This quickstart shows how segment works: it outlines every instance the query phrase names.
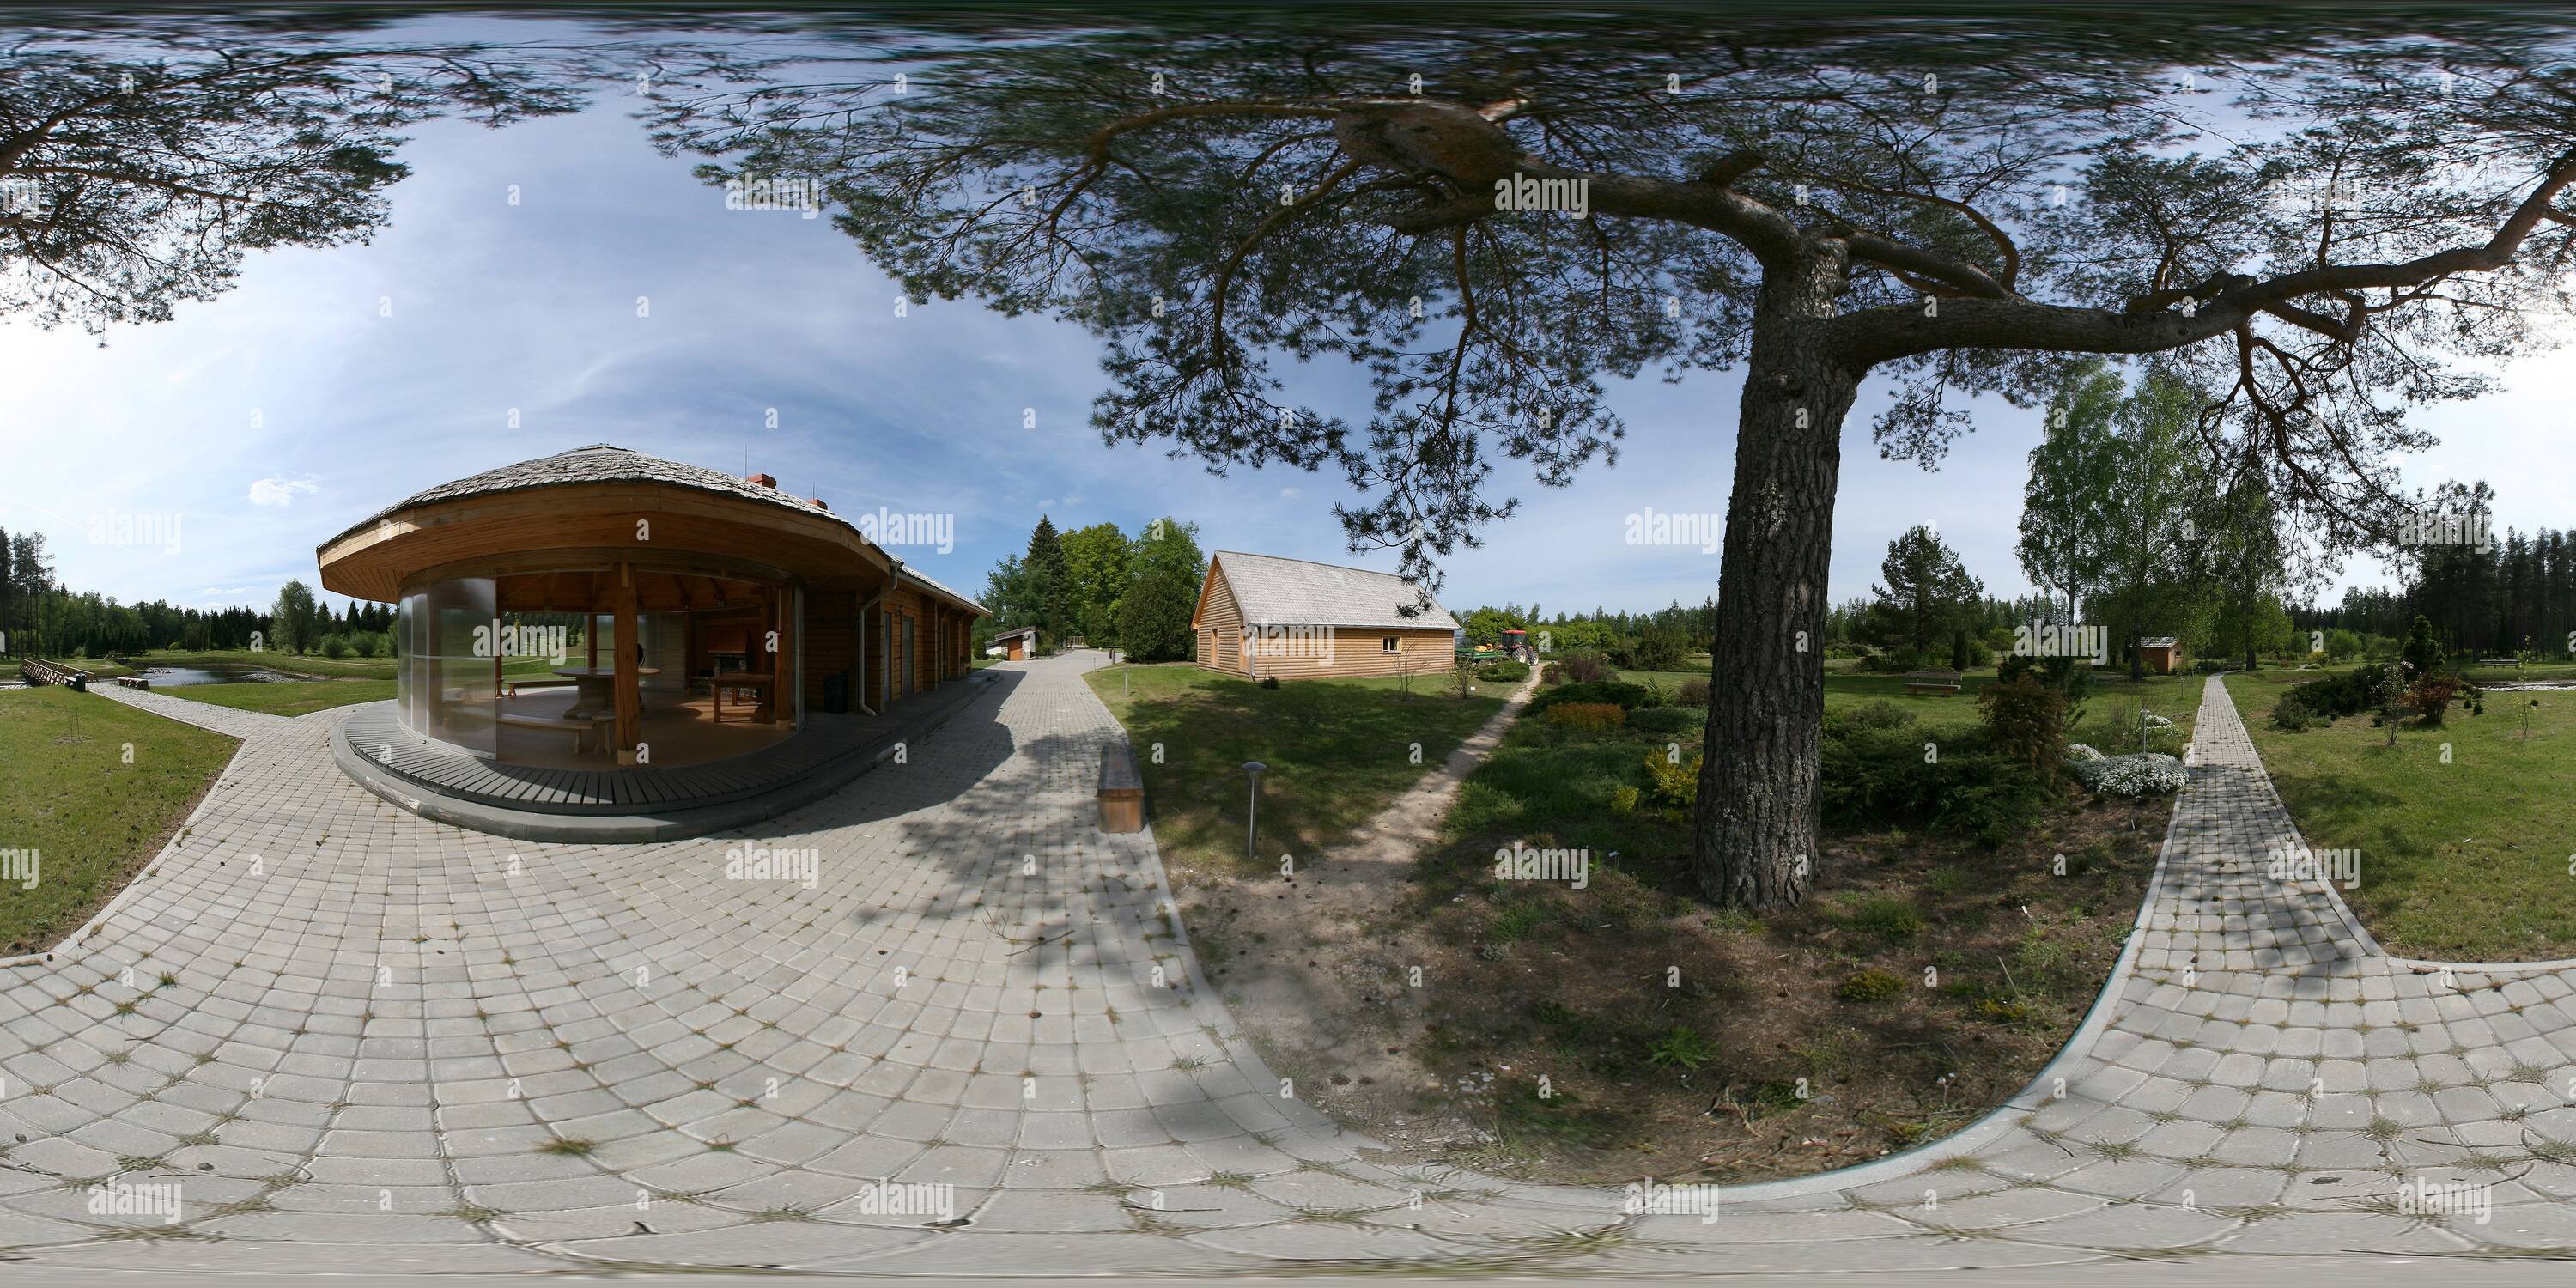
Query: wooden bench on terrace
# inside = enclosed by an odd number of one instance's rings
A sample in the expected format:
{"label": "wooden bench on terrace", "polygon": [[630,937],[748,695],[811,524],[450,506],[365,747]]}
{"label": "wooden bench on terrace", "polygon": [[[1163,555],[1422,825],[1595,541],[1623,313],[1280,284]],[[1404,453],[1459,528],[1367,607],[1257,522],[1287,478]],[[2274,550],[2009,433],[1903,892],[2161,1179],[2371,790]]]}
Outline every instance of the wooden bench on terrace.
{"label": "wooden bench on terrace", "polygon": [[586,717],[551,717],[506,713],[496,717],[499,724],[513,727],[572,732],[574,736],[574,751],[578,754],[592,750],[594,741],[604,744],[606,727],[614,722],[610,716]]}
{"label": "wooden bench on terrace", "polygon": [[520,678],[504,680],[504,688],[507,696],[517,697],[523,689],[577,687],[577,682],[571,678],[550,677],[541,678]]}
{"label": "wooden bench on terrace", "polygon": [[1129,748],[1119,741],[1102,745],[1098,793],[1100,828],[1103,833],[1131,833],[1144,830],[1143,793],[1139,771]]}
{"label": "wooden bench on terrace", "polygon": [[1962,671],[1929,669],[1906,673],[1904,680],[1904,691],[1910,695],[1928,692],[1947,695],[1958,693],[1962,682]]}

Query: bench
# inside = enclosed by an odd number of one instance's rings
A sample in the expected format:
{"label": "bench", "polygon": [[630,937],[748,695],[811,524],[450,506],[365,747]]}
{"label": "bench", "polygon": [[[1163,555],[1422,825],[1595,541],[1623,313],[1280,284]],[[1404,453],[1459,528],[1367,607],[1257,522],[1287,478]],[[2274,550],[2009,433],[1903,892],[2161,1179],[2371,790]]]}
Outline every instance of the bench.
{"label": "bench", "polygon": [[150,689],[148,678],[140,676],[122,676],[114,678],[119,685],[131,689]]}
{"label": "bench", "polygon": [[1956,694],[1961,687],[1962,673],[1954,670],[1924,670],[1907,673],[1904,679],[1904,691],[1910,695],[1928,692],[1942,694]]}
{"label": "bench", "polygon": [[2523,664],[2521,658],[2478,658],[2476,665],[2480,667],[2491,667],[2520,669]]}
{"label": "bench", "polygon": [[1144,829],[1143,792],[1139,772],[1129,748],[1122,743],[1105,743],[1101,750],[1098,795],[1100,830],[1105,833],[1133,833]]}
{"label": "bench", "polygon": [[577,687],[577,681],[567,678],[549,678],[512,679],[505,682],[506,696],[515,697],[524,689],[571,687]]}
{"label": "bench", "polygon": [[500,725],[544,730],[567,731],[574,733],[574,751],[578,754],[592,750],[591,744],[595,738],[604,740],[604,728],[614,722],[611,717],[551,717],[520,714],[502,714],[496,718]]}

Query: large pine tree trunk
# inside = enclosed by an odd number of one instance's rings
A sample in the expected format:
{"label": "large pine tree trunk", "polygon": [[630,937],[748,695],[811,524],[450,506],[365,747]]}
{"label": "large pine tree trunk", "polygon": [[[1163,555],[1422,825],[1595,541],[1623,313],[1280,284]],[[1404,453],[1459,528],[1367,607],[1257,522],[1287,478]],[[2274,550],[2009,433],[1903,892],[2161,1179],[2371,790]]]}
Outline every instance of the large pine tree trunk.
{"label": "large pine tree trunk", "polygon": [[1694,871],[1704,896],[1723,905],[1759,908],[1800,902],[1814,870],[1818,827],[1822,649],[1840,430],[1862,377],[1831,353],[1816,332],[1834,308],[1845,268],[1837,246],[1768,273],[1760,294],[1740,409],[1735,471],[1726,527],[1694,840]]}

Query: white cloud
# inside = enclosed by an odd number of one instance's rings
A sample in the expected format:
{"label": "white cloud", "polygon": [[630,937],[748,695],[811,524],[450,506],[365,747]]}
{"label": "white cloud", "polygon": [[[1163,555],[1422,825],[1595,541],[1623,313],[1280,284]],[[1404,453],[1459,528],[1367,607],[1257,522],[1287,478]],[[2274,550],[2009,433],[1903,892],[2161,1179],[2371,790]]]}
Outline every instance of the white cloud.
{"label": "white cloud", "polygon": [[318,493],[318,485],[308,478],[271,477],[256,481],[249,487],[248,500],[254,505],[270,507],[287,507],[298,493]]}
{"label": "white cloud", "polygon": [[1298,488],[1292,487],[1282,487],[1279,492],[1280,498],[1293,499],[1299,498],[1302,494]]}

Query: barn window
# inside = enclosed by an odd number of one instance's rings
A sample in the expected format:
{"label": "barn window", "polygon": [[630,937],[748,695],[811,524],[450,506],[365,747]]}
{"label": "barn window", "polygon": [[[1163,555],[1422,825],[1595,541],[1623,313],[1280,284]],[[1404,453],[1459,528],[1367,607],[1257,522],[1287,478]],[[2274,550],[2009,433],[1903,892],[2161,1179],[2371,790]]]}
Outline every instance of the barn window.
{"label": "barn window", "polygon": [[1381,646],[1383,652],[1393,653],[1400,651],[1400,642],[1398,637],[1392,636],[1382,637]]}

